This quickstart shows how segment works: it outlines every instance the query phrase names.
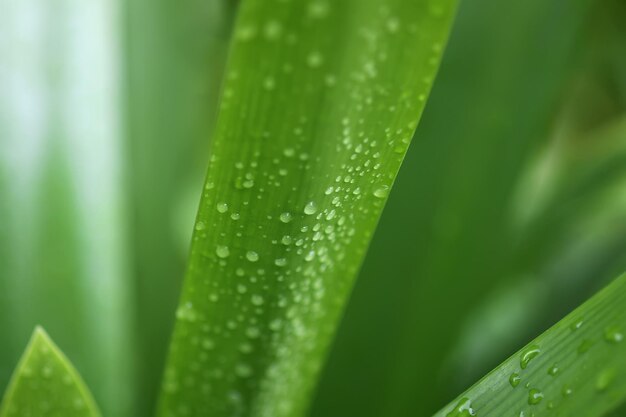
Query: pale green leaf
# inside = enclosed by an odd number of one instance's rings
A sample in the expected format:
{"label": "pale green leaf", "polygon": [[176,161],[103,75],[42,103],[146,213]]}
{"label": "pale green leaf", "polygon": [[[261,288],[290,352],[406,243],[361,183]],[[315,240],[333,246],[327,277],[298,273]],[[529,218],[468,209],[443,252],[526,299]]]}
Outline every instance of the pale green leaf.
{"label": "pale green leaf", "polygon": [[23,348],[21,341],[27,338],[35,325],[40,324],[54,334],[80,369],[107,413],[121,417],[136,416],[132,408],[133,384],[123,385],[119,382],[132,380],[132,330],[134,326],[129,297],[132,283],[128,268],[122,170],[122,118],[120,112],[121,77],[119,60],[122,20],[115,1],[32,0],[12,1],[0,0],[0,25],[2,33],[0,80],[0,209],[2,217],[0,230],[0,333],[2,337],[0,352],[0,391],[4,388]]}
{"label": "pale green leaf", "polygon": [[0,417],[100,417],[100,413],[91,394],[78,373],[56,345],[52,341],[42,328],[38,327],[35,330],[23,356],[15,371],[0,408]]}

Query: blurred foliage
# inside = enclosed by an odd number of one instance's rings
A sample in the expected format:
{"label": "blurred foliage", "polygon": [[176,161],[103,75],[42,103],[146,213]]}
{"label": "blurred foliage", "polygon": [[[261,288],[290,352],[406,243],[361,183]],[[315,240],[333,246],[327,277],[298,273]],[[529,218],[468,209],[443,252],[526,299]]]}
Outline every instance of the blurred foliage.
{"label": "blurred foliage", "polygon": [[[463,2],[431,99],[380,225],[325,371],[312,415],[337,416],[351,414],[362,416],[429,415],[535,335],[572,309],[613,276],[625,269],[626,226],[623,193],[625,164],[613,150],[623,148],[626,131],[620,131],[620,118],[625,108],[615,88],[605,87],[625,80],[611,58],[622,59],[616,50],[623,40],[610,43],[595,30],[600,26],[611,32],[620,27],[619,15],[612,15],[600,6],[590,10],[589,1],[526,2],[515,4],[484,0]],[[570,126],[583,120],[568,113],[574,104],[586,115],[599,108],[584,95],[581,78],[600,83],[585,94],[610,95],[609,103],[584,128]],[[599,60],[597,44],[613,46],[601,55],[611,76],[596,73]],[[624,9],[619,2],[613,2],[613,7]]]}
{"label": "blurred foliage", "polygon": [[[430,415],[530,339],[565,315],[613,276],[626,269],[626,59],[626,4],[621,0],[530,0],[514,3],[489,0],[463,0],[444,61],[422,121],[388,203],[332,351],[310,415],[315,416],[383,416]],[[32,327],[39,322],[51,331],[81,372],[107,416],[152,415],[204,173],[236,0],[150,0],[74,2],[67,0],[0,0],[0,55],[0,281],[0,391],[5,387]]]}
{"label": "blurred foliage", "polygon": [[192,229],[208,158],[208,145],[215,118],[221,79],[236,2],[219,0],[201,1],[137,0],[127,3],[127,106],[127,140],[128,199],[131,210],[130,237],[136,286],[138,353],[139,396],[141,415],[151,415],[155,404],[181,283]]}
{"label": "blurred foliage", "polygon": [[0,25],[2,32],[0,80],[0,162],[2,221],[0,236],[0,269],[2,355],[0,359],[0,389],[4,389],[26,342],[36,324],[44,325],[62,344],[108,413],[121,416],[132,414],[133,382],[130,367],[133,361],[131,327],[134,320],[128,305],[129,294],[122,199],[118,88],[118,43],[122,38],[113,5],[104,1],[78,3],[68,0],[45,2],[28,0],[18,2],[0,1]]}
{"label": "blurred foliage", "polygon": [[46,416],[67,417],[101,417],[100,413],[91,394],[80,376],[69,361],[52,341],[42,328],[37,327],[12,377],[0,407],[0,417]]}

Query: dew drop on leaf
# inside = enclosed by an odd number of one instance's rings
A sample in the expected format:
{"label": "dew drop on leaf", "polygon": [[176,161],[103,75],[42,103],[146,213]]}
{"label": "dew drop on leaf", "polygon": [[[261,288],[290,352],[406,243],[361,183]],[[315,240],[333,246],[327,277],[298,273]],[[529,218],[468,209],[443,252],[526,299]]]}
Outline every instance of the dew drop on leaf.
{"label": "dew drop on leaf", "polygon": [[229,246],[219,245],[218,245],[216,249],[216,255],[220,258],[224,259],[228,257],[230,255],[230,251],[228,247]]}
{"label": "dew drop on leaf", "polygon": [[256,306],[260,306],[264,304],[264,300],[263,296],[256,294],[254,295],[252,295],[251,300],[252,304]]}
{"label": "dew drop on leaf", "polygon": [[612,369],[606,369],[600,373],[597,377],[595,387],[598,392],[602,392],[606,391],[613,382],[615,378],[615,371]]}
{"label": "dew drop on leaf", "polygon": [[307,215],[311,215],[317,212],[317,207],[315,203],[311,201],[306,204],[304,208],[304,213]]}
{"label": "dew drop on leaf", "polygon": [[241,363],[237,365],[235,369],[235,373],[240,377],[245,378],[250,377],[252,374],[252,370],[250,366],[246,364]]}
{"label": "dew drop on leaf", "polygon": [[472,407],[470,398],[463,397],[465,398],[461,398],[454,408],[445,416],[448,417],[466,417],[477,416],[476,411]]}
{"label": "dew drop on leaf", "polygon": [[535,388],[529,390],[528,403],[530,405],[536,405],[540,403],[543,399],[544,398],[544,394],[539,390]]}
{"label": "dew drop on leaf", "polygon": [[552,376],[556,376],[560,370],[556,363],[548,369],[548,374]]}
{"label": "dew drop on leaf", "polygon": [[612,326],[605,329],[604,336],[605,340],[609,343],[613,344],[617,344],[623,341],[624,337],[624,335],[620,329],[616,327]]}
{"label": "dew drop on leaf", "polygon": [[224,202],[221,202],[216,205],[216,207],[218,212],[221,213],[226,213],[228,210],[228,204]]}
{"label": "dew drop on leaf", "polygon": [[293,218],[290,212],[284,212],[280,214],[279,218],[281,222],[285,223],[289,223],[292,219]]}
{"label": "dew drop on leaf", "polygon": [[532,345],[528,347],[522,352],[520,359],[520,365],[522,369],[526,369],[530,362],[541,353],[541,351],[538,345]]}
{"label": "dew drop on leaf", "polygon": [[389,187],[387,186],[383,186],[374,190],[373,195],[376,197],[381,199],[387,197],[389,189]]}
{"label": "dew drop on leaf", "polygon": [[309,67],[314,68],[320,67],[321,66],[323,62],[323,58],[321,54],[319,52],[315,51],[313,52],[312,52],[308,55],[306,60]]}
{"label": "dew drop on leaf", "polygon": [[570,325],[570,329],[573,331],[575,331],[581,328],[584,323],[583,319],[579,319]]}
{"label": "dew drop on leaf", "polygon": [[568,385],[564,385],[562,388],[561,392],[563,396],[563,397],[567,397],[571,396],[573,392],[572,388]]}

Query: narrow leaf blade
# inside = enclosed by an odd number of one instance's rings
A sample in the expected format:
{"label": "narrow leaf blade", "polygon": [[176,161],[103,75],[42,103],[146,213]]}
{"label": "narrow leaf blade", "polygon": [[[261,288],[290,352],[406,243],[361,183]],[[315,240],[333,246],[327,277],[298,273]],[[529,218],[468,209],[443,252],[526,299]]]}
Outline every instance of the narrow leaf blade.
{"label": "narrow leaf blade", "polygon": [[619,405],[626,397],[626,308],[626,275],[622,275],[612,283],[495,369],[476,384],[435,415],[435,417],[457,417],[475,415],[482,417],[512,415],[540,417],[558,415],[567,416],[582,415],[589,417],[601,416]]}
{"label": "narrow leaf blade", "polygon": [[375,1],[369,0],[294,2],[247,0],[242,3],[226,75],[211,161],[193,239],[191,256],[163,388],[160,415],[298,416],[304,412],[328,346],[395,176],[416,126],[436,71],[453,13],[455,1]]}
{"label": "narrow leaf blade", "polygon": [[52,341],[42,328],[37,327],[15,372],[5,395],[0,412],[0,417],[28,416],[35,417],[100,417],[100,413],[91,394],[78,373],[56,345]]}

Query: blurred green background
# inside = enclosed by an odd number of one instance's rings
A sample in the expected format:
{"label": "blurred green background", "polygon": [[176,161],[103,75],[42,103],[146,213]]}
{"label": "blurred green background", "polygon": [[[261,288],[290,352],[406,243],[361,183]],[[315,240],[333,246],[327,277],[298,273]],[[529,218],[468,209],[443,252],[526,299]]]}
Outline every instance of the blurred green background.
{"label": "blurred green background", "polygon": [[[529,340],[568,312],[626,268],[626,31],[626,4],[619,0],[529,0],[514,3],[491,0],[463,0],[438,78],[347,309],[312,406],[311,417],[429,416]],[[201,184],[208,159],[208,144],[216,113],[220,86],[237,0],[93,0],[87,3],[70,0],[0,0],[0,170],[0,391],[4,388],[35,323],[43,324],[84,375],[106,416],[150,416],[154,406]]]}

